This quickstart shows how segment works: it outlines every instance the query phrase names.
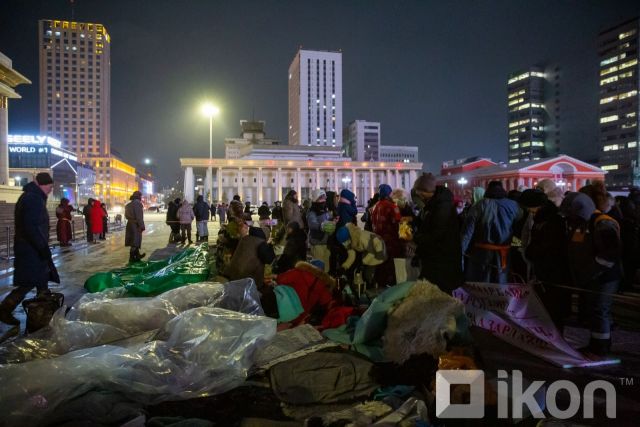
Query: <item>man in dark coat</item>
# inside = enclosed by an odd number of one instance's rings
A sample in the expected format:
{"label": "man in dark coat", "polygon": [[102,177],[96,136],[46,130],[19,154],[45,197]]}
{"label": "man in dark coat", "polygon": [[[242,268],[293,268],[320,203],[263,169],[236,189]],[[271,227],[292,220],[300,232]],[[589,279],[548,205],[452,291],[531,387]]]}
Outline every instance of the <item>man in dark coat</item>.
{"label": "man in dark coat", "polygon": [[420,212],[419,223],[414,239],[417,246],[416,254],[421,264],[421,270],[420,277],[427,279],[448,293],[460,286],[463,282],[462,261],[462,253],[460,241],[460,226],[451,191],[444,186],[436,185],[435,177],[431,174],[423,174],[416,181],[413,188],[414,192],[424,205]]}
{"label": "man in dark coat", "polygon": [[209,219],[209,214],[210,208],[204,199],[203,195],[198,195],[195,204],[193,208],[194,213],[196,222],[196,238],[197,242],[208,241],[208,230],[207,223]]}
{"label": "man in dark coat", "polygon": [[93,206],[94,200],[95,199],[89,198],[87,202],[87,205],[85,205],[82,211],[82,213],[85,219],[85,223],[87,232],[87,240],[88,242],[92,242],[93,238],[93,234],[92,233],[90,223],[91,225],[90,216],[91,210]]}
{"label": "man in dark coat", "polygon": [[171,232],[170,236],[169,243],[174,243],[180,240],[180,227],[177,213],[181,203],[180,197],[174,200],[169,202],[167,211],[166,216],[166,224],[170,226]]}
{"label": "man in dark coat", "polygon": [[26,185],[23,189],[23,193],[18,200],[15,207],[14,266],[14,288],[0,305],[0,322],[12,325],[19,325],[20,321],[11,315],[15,308],[35,286],[38,296],[48,293],[48,281],[60,282],[57,270],[52,260],[52,255],[48,244],[49,236],[49,217],[46,207],[47,196],[51,193],[53,186],[53,181],[49,173],[39,173],[34,181]]}
{"label": "man in dark coat", "polygon": [[146,254],[140,254],[140,250],[142,239],[142,233],[145,229],[145,226],[143,216],[143,206],[141,200],[142,195],[140,191],[135,191],[130,198],[131,201],[125,205],[125,217],[127,221],[125,235],[125,246],[130,247],[130,255],[129,262],[136,262],[141,260]]}

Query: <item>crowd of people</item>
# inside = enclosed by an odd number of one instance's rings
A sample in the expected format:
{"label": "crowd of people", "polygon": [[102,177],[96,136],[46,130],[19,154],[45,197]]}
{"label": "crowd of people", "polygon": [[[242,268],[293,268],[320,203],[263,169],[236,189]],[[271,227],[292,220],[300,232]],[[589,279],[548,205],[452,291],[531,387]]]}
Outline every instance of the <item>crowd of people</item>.
{"label": "crowd of people", "polygon": [[[549,178],[536,183],[535,188],[507,192],[500,181],[492,181],[484,188],[472,188],[461,201],[445,186],[439,185],[432,174],[424,173],[416,180],[410,193],[381,184],[359,220],[356,196],[348,188],[338,192],[313,189],[309,199],[301,202],[295,190],[288,191],[282,203],[276,202],[272,209],[265,202],[257,208],[258,222],[252,222],[254,212],[249,202],[243,203],[237,195],[229,202],[210,206],[200,194],[194,204],[178,198],[168,203],[166,222],[170,227],[170,243],[192,244],[192,222],[196,223],[196,243],[209,241],[208,221],[218,218],[222,225],[216,241],[216,265],[218,274],[226,281],[252,277],[265,298],[276,293],[269,282],[295,269],[302,275],[314,271],[317,277],[330,277],[331,287],[338,283],[384,287],[394,285],[399,280],[424,278],[449,293],[466,282],[533,283],[554,322],[561,328],[572,311],[572,294],[579,294],[577,314],[591,329],[591,340],[587,350],[596,355],[608,354],[611,346],[611,308],[615,294],[633,287],[640,264],[640,189],[632,188],[628,195],[615,197],[608,193],[603,182],[595,181],[574,192],[564,192]],[[44,208],[51,179],[41,174],[26,189],[16,208],[16,282],[20,289],[11,293],[0,306],[0,321],[14,323],[11,312],[19,300],[34,286],[42,291],[55,270],[47,243],[48,217]],[[145,229],[140,191],[135,191],[125,208],[126,228],[125,243],[130,249],[130,262],[136,262],[145,257],[140,252],[142,234]],[[107,214],[105,205],[91,198],[82,211],[87,225],[87,241],[96,243],[106,232]],[[63,198],[56,210],[58,238],[63,246],[70,245],[72,206]],[[24,262],[35,262],[36,256],[44,271],[35,279],[21,267]],[[21,228],[23,219],[33,225]]]}

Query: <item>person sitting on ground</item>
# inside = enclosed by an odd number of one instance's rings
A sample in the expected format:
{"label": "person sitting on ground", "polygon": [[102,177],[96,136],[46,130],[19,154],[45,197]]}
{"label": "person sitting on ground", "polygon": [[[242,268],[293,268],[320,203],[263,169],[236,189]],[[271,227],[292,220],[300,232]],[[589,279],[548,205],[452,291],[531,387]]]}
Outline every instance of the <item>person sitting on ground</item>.
{"label": "person sitting on ground", "polygon": [[287,224],[286,237],[286,243],[282,254],[279,258],[276,264],[275,272],[280,273],[291,269],[299,261],[306,261],[307,245],[307,236],[297,222],[293,221]]}

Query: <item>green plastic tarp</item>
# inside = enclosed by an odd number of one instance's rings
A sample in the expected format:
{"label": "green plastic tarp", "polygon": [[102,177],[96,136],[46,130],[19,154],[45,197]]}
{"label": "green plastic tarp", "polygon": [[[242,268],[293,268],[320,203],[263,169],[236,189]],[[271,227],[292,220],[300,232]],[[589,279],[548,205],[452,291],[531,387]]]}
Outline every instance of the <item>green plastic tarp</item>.
{"label": "green plastic tarp", "polygon": [[164,260],[140,262],[130,264],[126,267],[108,272],[97,273],[88,278],[83,287],[90,293],[100,292],[109,288],[124,286],[127,290],[127,296],[136,297],[145,297],[158,295],[169,290],[189,284],[207,280],[209,276],[209,267],[208,244],[203,244],[183,251]]}

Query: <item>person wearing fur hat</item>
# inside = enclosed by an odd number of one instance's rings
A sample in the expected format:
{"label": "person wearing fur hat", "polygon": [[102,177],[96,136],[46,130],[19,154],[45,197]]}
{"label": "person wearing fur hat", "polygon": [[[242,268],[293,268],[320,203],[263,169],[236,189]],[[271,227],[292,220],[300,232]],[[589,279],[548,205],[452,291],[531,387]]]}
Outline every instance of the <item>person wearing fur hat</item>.
{"label": "person wearing fur hat", "polygon": [[145,229],[143,207],[141,200],[142,196],[141,191],[135,191],[130,198],[130,202],[125,205],[125,218],[127,221],[125,232],[125,246],[130,248],[130,255],[129,262],[136,262],[141,260],[146,254],[140,254],[140,251],[142,239],[142,233]]}
{"label": "person wearing fur hat", "polygon": [[465,269],[466,280],[471,281],[501,283],[507,283],[509,275],[509,254],[514,225],[522,214],[520,208],[516,202],[507,198],[507,194],[500,181],[491,181],[488,185],[483,199],[472,206],[469,211],[462,230],[462,248],[463,254],[467,255]]}
{"label": "person wearing fur hat", "polygon": [[371,214],[372,222],[372,231],[381,237],[385,243],[387,251],[387,259],[380,265],[376,269],[374,276],[374,281],[380,286],[396,285],[394,258],[400,258],[404,257],[404,245],[399,236],[399,226],[401,218],[400,211],[398,207],[390,197],[393,188],[386,184],[381,184],[378,189],[379,200],[374,207]]}
{"label": "person wearing fur hat", "polygon": [[309,241],[311,256],[324,262],[324,270],[328,272],[330,255],[327,245],[329,235],[325,230],[327,229],[322,225],[329,222],[329,213],[326,206],[326,194],[324,190],[318,189],[314,189],[311,195],[311,205],[306,217],[309,230]]}
{"label": "person wearing fur hat", "polygon": [[413,190],[417,196],[421,198],[423,206],[419,215],[418,228],[413,240],[417,244],[416,255],[421,267],[420,277],[428,280],[445,292],[449,293],[461,285],[463,280],[461,260],[462,254],[460,243],[460,226],[452,192],[444,186],[436,185],[435,177],[431,174],[423,174],[414,184]]}

